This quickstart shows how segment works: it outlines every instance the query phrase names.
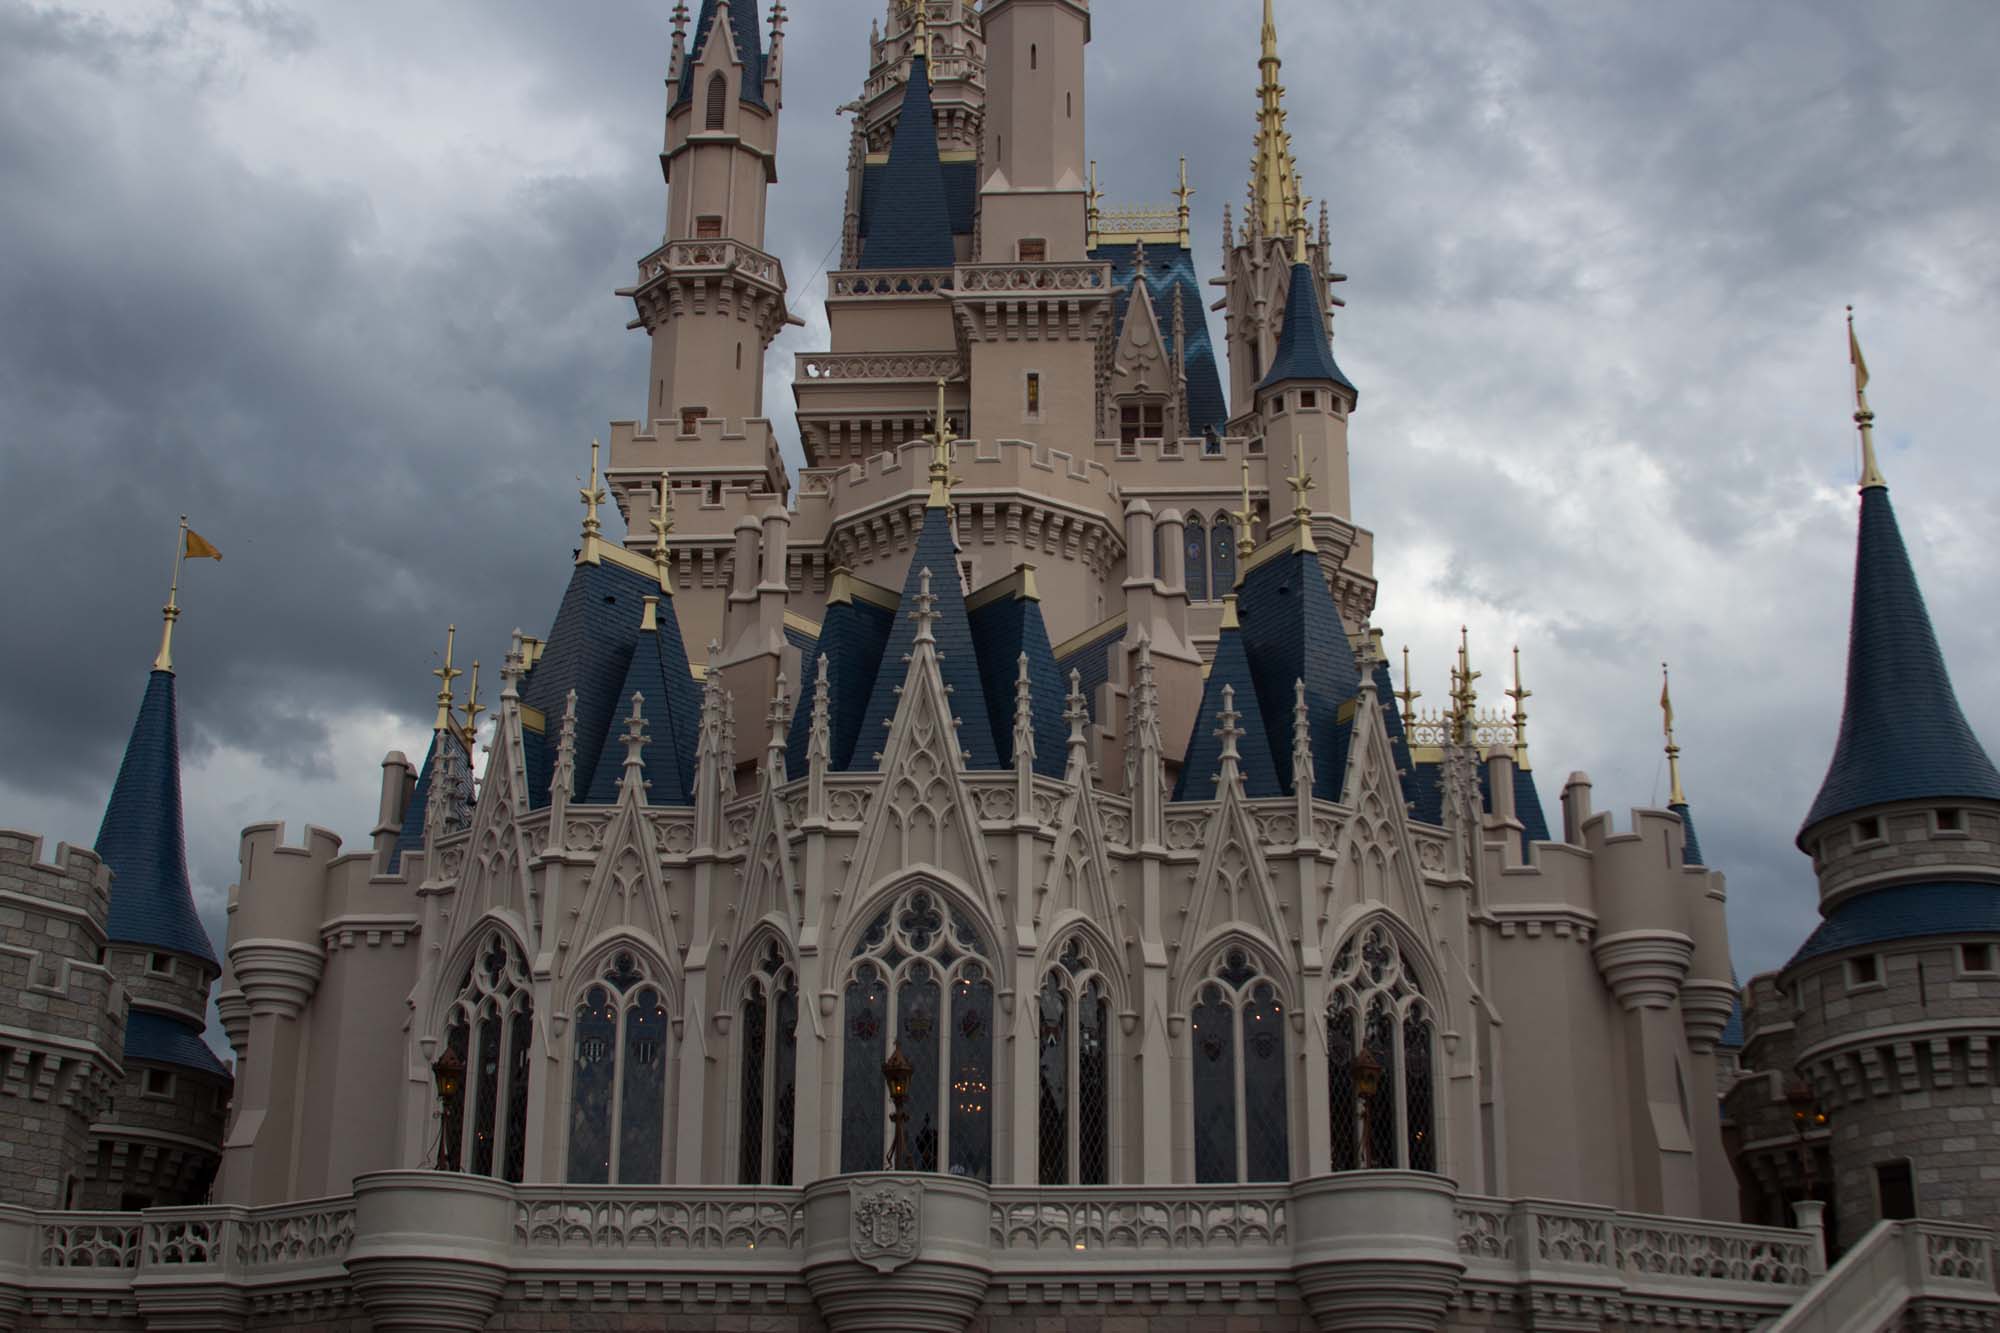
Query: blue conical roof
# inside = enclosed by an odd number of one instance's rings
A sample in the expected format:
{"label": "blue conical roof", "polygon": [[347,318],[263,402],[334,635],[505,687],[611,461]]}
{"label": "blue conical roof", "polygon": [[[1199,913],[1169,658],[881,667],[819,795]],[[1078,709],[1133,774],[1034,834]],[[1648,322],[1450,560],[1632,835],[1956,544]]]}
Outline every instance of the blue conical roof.
{"label": "blue conical roof", "polygon": [[196,913],[186,862],[179,766],[175,678],[171,670],[152,671],[96,841],[95,850],[114,873],[108,928],[109,940],[179,952],[217,965],[212,945]]}
{"label": "blue conical roof", "polygon": [[1944,799],[2000,800],[2000,776],[1963,715],[1948,674],[1885,487],[1873,485],[1862,492],[1844,710],[1833,759],[1799,834],[1828,819],[1887,802]]}
{"label": "blue conical roof", "polygon": [[1689,805],[1685,803],[1673,803],[1668,808],[1681,817],[1684,828],[1684,848],[1683,865],[1703,867],[1705,863],[1696,828]]}
{"label": "blue conical roof", "polygon": [[[793,777],[804,775],[809,763],[811,719],[819,659],[826,658],[828,669],[829,767],[835,771],[848,769],[868,706],[878,664],[883,660],[883,648],[894,622],[895,612],[852,596],[828,605],[812,657],[803,662],[794,712],[788,737],[787,770]],[[871,749],[879,748],[881,738],[878,734]]]}
{"label": "blue conical roof", "polygon": [[[730,24],[737,52],[743,62],[740,98],[760,107],[765,107],[763,95],[764,61],[758,15],[758,0],[732,0],[729,6]],[[719,0],[703,0],[694,29],[694,38],[685,61],[674,104],[676,108],[691,101],[693,96],[695,68],[705,52],[708,38],[713,34]]]}
{"label": "blue conical roof", "polygon": [[1322,800],[1340,800],[1353,713],[1342,719],[1341,712],[1360,692],[1360,671],[1315,550],[1293,548],[1253,561],[1239,588],[1238,605],[1243,641],[1266,729],[1271,756],[1286,794],[1293,790],[1292,733],[1296,681],[1304,680],[1307,692],[1308,731],[1314,766],[1313,794]]}
{"label": "blue conical roof", "polygon": [[1222,742],[1215,734],[1219,727],[1225,686],[1234,688],[1233,706],[1240,715],[1238,725],[1244,733],[1238,740],[1239,767],[1244,779],[1244,794],[1251,799],[1280,796],[1282,789],[1272,756],[1270,735],[1259,702],[1240,628],[1226,625],[1221,631],[1183,763],[1171,798],[1176,801],[1203,801],[1216,797]]}
{"label": "blue conical roof", "polygon": [[[671,599],[663,599],[658,618],[663,630],[641,629],[622,685],[586,799],[594,804],[616,803],[624,771],[626,726],[634,693],[640,695],[647,740],[642,750],[648,803],[660,806],[690,806],[699,722],[699,701],[676,629],[669,644],[663,626],[673,616]],[[671,678],[676,672],[687,681],[685,690],[675,689]],[[679,650],[679,662],[667,660]]]}
{"label": "blue conical roof", "polygon": [[885,171],[874,225],[865,240],[859,266],[863,269],[947,268],[956,263],[950,216],[933,117],[927,61],[920,55],[913,60]]}
{"label": "blue conical roof", "polygon": [[1354,391],[1354,387],[1339,369],[1332,353],[1324,316],[1320,308],[1316,284],[1309,264],[1297,263],[1293,266],[1278,346],[1268,373],[1258,387],[1260,391],[1293,380],[1329,382]]}
{"label": "blue conical roof", "polygon": [[1066,766],[1068,729],[1062,717],[1066,692],[1057,669],[1038,598],[1021,592],[991,601],[969,613],[998,761],[1008,765],[1014,764],[1014,715],[1020,656],[1025,652],[1028,658],[1031,717],[1035,746],[1033,769],[1046,776],[1062,778]]}
{"label": "blue conical roof", "polygon": [[936,619],[932,627],[940,674],[950,693],[950,708],[960,724],[956,734],[969,769],[993,769],[1002,767],[995,743],[961,584],[949,509],[928,507],[905,580],[901,604],[887,638],[848,767],[873,770],[898,704],[898,691],[906,679],[916,631],[914,618],[923,570],[929,569]]}

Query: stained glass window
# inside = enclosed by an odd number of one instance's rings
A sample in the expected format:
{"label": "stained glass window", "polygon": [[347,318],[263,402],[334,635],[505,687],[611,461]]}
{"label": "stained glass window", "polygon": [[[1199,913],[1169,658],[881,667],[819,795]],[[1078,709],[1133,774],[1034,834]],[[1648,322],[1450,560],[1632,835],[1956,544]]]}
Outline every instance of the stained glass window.
{"label": "stained glass window", "polygon": [[970,921],[933,890],[921,887],[906,891],[872,920],[856,947],[845,990],[843,1040],[842,1171],[880,1170],[890,1147],[888,1105],[881,1073],[891,1034],[912,1067],[907,1103],[909,1167],[991,1179],[994,991],[981,934]]}
{"label": "stained glass window", "polygon": [[1108,1011],[1104,978],[1075,938],[1063,947],[1056,966],[1049,969],[1037,999],[1040,1082],[1038,1093],[1039,1177],[1042,1184],[1106,1184],[1109,1164]]}
{"label": "stained glass window", "polygon": [[[1434,1018],[1412,955],[1385,924],[1377,920],[1350,937],[1336,954],[1328,1015],[1329,1077],[1333,1169],[1402,1168],[1435,1172],[1439,1164],[1434,1077]],[[1374,1096],[1363,1100],[1353,1076],[1353,1060],[1364,1047],[1381,1069]],[[1356,1121],[1365,1121],[1365,1134],[1357,1141]]]}
{"label": "stained glass window", "polygon": [[438,1161],[440,1168],[521,1180],[524,1167],[532,1033],[532,1000],[522,955],[508,935],[494,928],[482,940],[474,961],[463,973],[458,991],[446,1012],[446,1045],[466,1063],[459,1093],[442,1107]]}
{"label": "stained glass window", "polygon": [[664,992],[633,953],[616,953],[577,1004],[570,1032],[571,1082],[568,1151],[568,1180],[583,1183],[655,1184],[663,1181],[669,1021]]}
{"label": "stained glass window", "polygon": [[1284,1007],[1275,987],[1245,950],[1231,947],[1218,956],[1211,977],[1197,993],[1191,1019],[1196,1180],[1203,1183],[1290,1179]]}
{"label": "stained glass window", "polygon": [[1211,566],[1213,577],[1214,594],[1219,600],[1234,587],[1236,555],[1236,530],[1233,521],[1219,515],[1211,531]]}
{"label": "stained glass window", "polygon": [[1206,531],[1198,515],[1189,514],[1184,530],[1185,576],[1188,595],[1191,601],[1208,601],[1209,593]]}
{"label": "stained glass window", "polygon": [[742,1008],[741,1089],[741,1139],[739,1157],[739,1177],[742,1184],[763,1184],[763,1162],[764,1152],[767,1000],[761,987],[753,981]]}

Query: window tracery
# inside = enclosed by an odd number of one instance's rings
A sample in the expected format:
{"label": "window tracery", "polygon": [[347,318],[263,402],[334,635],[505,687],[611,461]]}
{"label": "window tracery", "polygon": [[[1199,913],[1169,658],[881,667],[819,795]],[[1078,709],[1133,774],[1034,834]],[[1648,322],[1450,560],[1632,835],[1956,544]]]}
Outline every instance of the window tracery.
{"label": "window tracery", "polygon": [[742,1039],[740,1066],[741,1104],[739,1166],[741,1184],[792,1185],[793,1180],[798,1000],[797,977],[776,939],[770,939],[746,983],[741,1007]]}
{"label": "window tracery", "polygon": [[1278,988],[1244,949],[1233,947],[1220,952],[1209,978],[1199,986],[1190,1016],[1195,1174],[1199,1183],[1285,1180],[1290,1178],[1283,1005]]}
{"label": "window tracery", "polygon": [[1200,515],[1191,512],[1185,521],[1184,542],[1185,564],[1184,576],[1189,599],[1193,601],[1208,601],[1207,530]]}
{"label": "window tracery", "polygon": [[568,1179],[580,1183],[656,1184],[662,1181],[669,1026],[664,993],[632,951],[622,950],[613,956],[602,975],[587,987],[575,1009],[571,1031],[572,1076],[568,1152]]}
{"label": "window tracery", "polygon": [[464,1063],[465,1074],[454,1094],[442,1101],[440,1169],[499,1176],[514,1183],[523,1179],[533,1020],[532,996],[522,952],[505,930],[490,928],[464,973],[446,1018],[446,1047]]}
{"label": "window tracery", "polygon": [[908,1098],[910,1167],[990,1180],[992,1161],[992,1095],[994,991],[987,951],[974,924],[935,890],[918,886],[901,894],[871,922],[856,945],[847,975],[843,1020],[842,1172],[881,1170],[889,1147],[889,1107],[880,1067],[893,1044],[899,1044],[912,1067]]}
{"label": "window tracery", "polygon": [[1108,1183],[1109,1176],[1109,1074],[1110,1013],[1107,981],[1077,938],[1072,938],[1046,973],[1037,1001],[1039,1061],[1039,1181],[1044,1185]]}
{"label": "window tracery", "polygon": [[[1384,923],[1378,921],[1350,937],[1336,954],[1327,1016],[1331,1163],[1334,1170],[1406,1168],[1430,1173],[1438,1170],[1433,1072],[1435,1019],[1414,959]],[[1380,1068],[1379,1087],[1364,1107],[1354,1070],[1356,1058],[1364,1048]]]}

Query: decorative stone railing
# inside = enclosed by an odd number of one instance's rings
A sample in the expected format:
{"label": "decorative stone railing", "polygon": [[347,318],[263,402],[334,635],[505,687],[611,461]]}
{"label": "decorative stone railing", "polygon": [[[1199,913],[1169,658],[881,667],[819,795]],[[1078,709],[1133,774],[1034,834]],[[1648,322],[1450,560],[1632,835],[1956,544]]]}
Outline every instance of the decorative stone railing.
{"label": "decorative stone railing", "polygon": [[955,272],[959,293],[987,293],[1007,295],[1108,292],[1110,284],[1110,265],[1101,263],[1045,264],[1002,263],[996,264],[961,265]]}
{"label": "decorative stone railing", "polygon": [[897,299],[948,292],[953,288],[954,274],[950,269],[925,270],[839,270],[828,275],[828,300]]}
{"label": "decorative stone railing", "polygon": [[738,241],[727,239],[669,241],[639,261],[639,283],[643,285],[680,271],[734,271],[772,286],[783,287],[782,265],[775,257]]}
{"label": "decorative stone railing", "polygon": [[[354,1197],[273,1208],[216,1207],[123,1213],[38,1213],[0,1206],[0,1333],[18,1327],[10,1309],[96,1318],[103,1327],[238,1328],[274,1309],[323,1319],[367,1317],[379,1328],[484,1329],[504,1299],[581,1311],[637,1299],[702,1303],[716,1311],[776,1313],[816,1301],[830,1329],[867,1328],[891,1304],[913,1329],[961,1330],[979,1306],[1005,1305],[1026,1316],[1057,1304],[1136,1314],[1172,1301],[1220,1312],[1241,1301],[1301,1301],[1327,1329],[1438,1329],[1453,1317],[1542,1312],[1546,1318],[1746,1330],[1763,1326],[1798,1302],[1818,1275],[1817,1233],[1645,1216],[1580,1205],[1459,1195],[1444,1177],[1374,1170],[1273,1185],[1034,1188],[940,1176],[872,1175],[832,1178],[804,1188],[525,1186],[438,1172],[386,1172],[361,1178]],[[1920,1223],[1903,1232],[1889,1263],[1909,1288],[1971,1304],[1993,1292],[1992,1238],[1977,1230]],[[1817,1333],[1849,1325],[1797,1323]]]}
{"label": "decorative stone railing", "polygon": [[954,354],[902,353],[898,354],[801,354],[796,357],[796,378],[802,381],[907,381],[931,382],[940,379],[953,380],[962,377],[964,363]]}
{"label": "decorative stone railing", "polygon": [[1879,1222],[1853,1247],[1813,1290],[1770,1326],[1767,1333],[1872,1333],[1885,1328],[1930,1328],[1978,1330],[2000,1329],[2000,1295],[1996,1295],[1992,1233],[1979,1228],[1932,1221]]}

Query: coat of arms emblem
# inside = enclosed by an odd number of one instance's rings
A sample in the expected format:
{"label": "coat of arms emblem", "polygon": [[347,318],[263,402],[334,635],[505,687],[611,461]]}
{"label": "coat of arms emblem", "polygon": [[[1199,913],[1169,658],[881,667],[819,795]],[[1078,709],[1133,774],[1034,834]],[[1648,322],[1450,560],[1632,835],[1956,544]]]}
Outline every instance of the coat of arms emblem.
{"label": "coat of arms emblem", "polygon": [[920,1189],[915,1182],[900,1181],[853,1187],[850,1244],[855,1258],[883,1273],[890,1272],[915,1258],[919,1231]]}

